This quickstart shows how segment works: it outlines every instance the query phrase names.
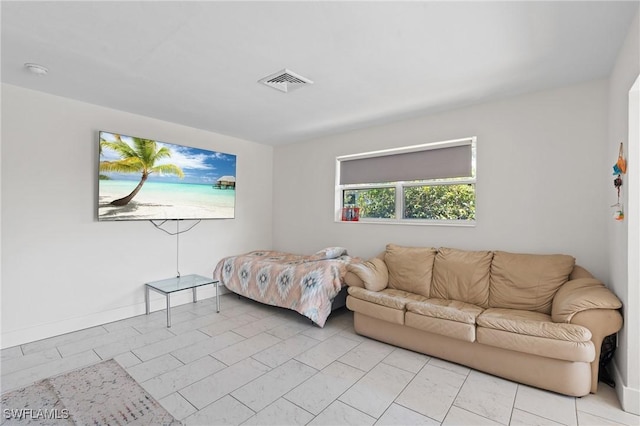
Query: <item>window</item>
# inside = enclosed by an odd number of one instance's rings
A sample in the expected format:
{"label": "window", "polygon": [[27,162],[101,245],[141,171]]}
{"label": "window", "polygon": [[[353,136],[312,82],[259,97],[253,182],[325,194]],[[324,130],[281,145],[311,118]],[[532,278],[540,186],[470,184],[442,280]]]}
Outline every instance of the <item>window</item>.
{"label": "window", "polygon": [[476,142],[475,137],[451,141],[434,143],[338,157],[336,161],[336,220],[341,220],[342,208],[355,207],[359,208],[360,221],[370,222],[468,225],[475,225],[476,201],[475,185],[476,181],[475,158]]}

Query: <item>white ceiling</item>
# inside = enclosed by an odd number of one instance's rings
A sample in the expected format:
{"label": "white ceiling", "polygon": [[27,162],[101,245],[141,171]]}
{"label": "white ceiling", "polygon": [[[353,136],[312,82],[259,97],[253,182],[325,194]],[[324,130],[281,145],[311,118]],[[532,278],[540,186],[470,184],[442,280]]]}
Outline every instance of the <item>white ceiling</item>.
{"label": "white ceiling", "polygon": [[[536,2],[270,2],[185,2],[148,1],[110,2],[2,2],[2,82],[275,146],[512,95],[607,77],[638,7],[638,1]],[[286,94],[260,84],[256,81],[285,67],[312,80],[314,84]],[[22,66],[27,62],[41,63],[51,71],[42,78],[31,74]]]}

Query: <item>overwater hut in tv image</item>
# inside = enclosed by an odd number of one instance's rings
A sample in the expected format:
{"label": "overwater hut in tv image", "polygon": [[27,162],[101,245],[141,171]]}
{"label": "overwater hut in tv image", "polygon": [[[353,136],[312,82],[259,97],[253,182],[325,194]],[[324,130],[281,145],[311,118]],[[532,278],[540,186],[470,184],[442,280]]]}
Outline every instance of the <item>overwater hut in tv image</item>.
{"label": "overwater hut in tv image", "polygon": [[235,187],[236,181],[234,176],[222,176],[222,177],[218,179],[214,185],[214,188],[219,189],[235,189]]}

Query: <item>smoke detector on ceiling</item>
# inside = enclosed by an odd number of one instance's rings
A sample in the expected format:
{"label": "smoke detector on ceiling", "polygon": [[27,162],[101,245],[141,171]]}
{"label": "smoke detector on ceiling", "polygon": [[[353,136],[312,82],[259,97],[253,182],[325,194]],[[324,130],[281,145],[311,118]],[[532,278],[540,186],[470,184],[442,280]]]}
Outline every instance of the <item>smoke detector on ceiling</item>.
{"label": "smoke detector on ceiling", "polygon": [[301,87],[312,84],[314,82],[287,69],[284,69],[276,73],[270,75],[259,80],[258,82],[283,92],[287,93]]}

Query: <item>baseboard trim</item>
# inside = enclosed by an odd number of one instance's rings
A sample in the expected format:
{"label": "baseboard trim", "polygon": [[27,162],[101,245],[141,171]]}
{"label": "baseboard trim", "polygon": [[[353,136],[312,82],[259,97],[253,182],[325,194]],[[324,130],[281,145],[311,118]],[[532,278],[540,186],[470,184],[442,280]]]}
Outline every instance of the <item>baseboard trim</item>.
{"label": "baseboard trim", "polygon": [[[143,299],[142,303],[138,303],[128,306],[120,307],[97,313],[83,316],[65,319],[53,322],[40,324],[7,332],[3,331],[0,337],[0,348],[4,349],[15,346],[85,329],[145,314],[145,304]],[[183,291],[171,296],[171,305],[175,307],[193,301],[191,291]],[[166,304],[166,297],[151,291],[150,304],[150,311],[165,309]],[[204,300],[215,296],[215,290],[211,288],[198,289],[198,300]],[[218,291],[221,295],[230,292],[221,284]]]}
{"label": "baseboard trim", "polygon": [[638,389],[627,387],[619,371],[615,362],[612,363],[616,386],[615,388],[617,396],[624,411],[636,415],[640,415],[640,389]]}

